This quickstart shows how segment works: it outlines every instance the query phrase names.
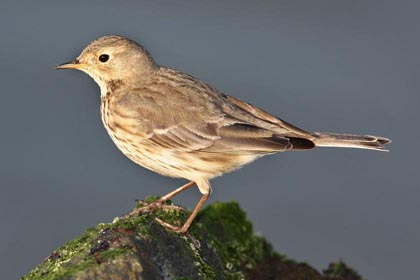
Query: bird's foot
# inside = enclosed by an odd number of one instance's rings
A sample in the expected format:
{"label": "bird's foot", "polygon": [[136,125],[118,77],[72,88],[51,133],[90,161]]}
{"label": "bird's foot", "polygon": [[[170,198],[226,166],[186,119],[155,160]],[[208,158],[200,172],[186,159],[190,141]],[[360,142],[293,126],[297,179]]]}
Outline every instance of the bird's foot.
{"label": "bird's foot", "polygon": [[185,225],[181,227],[179,226],[175,226],[164,221],[159,218],[156,217],[155,220],[164,227],[168,229],[177,233],[181,233],[183,234],[187,232],[188,228],[189,227],[185,227]]}
{"label": "bird's foot", "polygon": [[165,211],[180,211],[185,210],[181,207],[173,204],[165,204],[166,200],[158,199],[152,202],[148,202],[141,200],[136,200],[136,201],[139,205],[139,207],[138,207],[131,212],[122,217],[125,218],[130,218],[138,216],[144,213],[151,213],[155,212],[159,209],[161,209]]}

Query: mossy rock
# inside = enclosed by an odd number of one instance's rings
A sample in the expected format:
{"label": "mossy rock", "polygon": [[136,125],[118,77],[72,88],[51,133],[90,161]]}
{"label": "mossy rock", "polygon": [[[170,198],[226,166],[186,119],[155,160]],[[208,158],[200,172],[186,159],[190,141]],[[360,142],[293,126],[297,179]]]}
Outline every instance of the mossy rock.
{"label": "mossy rock", "polygon": [[187,234],[180,234],[169,231],[155,221],[155,217],[176,224],[185,220],[189,213],[188,211],[160,210],[137,217],[126,219],[116,219],[113,223],[101,224],[88,230],[82,235],[59,248],[22,279],[111,279],[115,280],[122,279],[237,279],[303,279],[354,280],[363,279],[353,270],[346,267],[344,263],[331,264],[323,275],[305,263],[299,263],[276,253],[263,237],[256,235],[253,231],[252,224],[247,220],[246,215],[234,201],[229,203],[214,203],[201,211]]}

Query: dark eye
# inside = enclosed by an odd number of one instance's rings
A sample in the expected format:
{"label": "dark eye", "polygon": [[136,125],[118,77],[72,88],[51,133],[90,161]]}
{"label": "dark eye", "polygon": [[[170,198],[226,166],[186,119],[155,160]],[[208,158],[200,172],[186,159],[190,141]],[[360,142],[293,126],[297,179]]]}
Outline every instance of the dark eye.
{"label": "dark eye", "polygon": [[109,55],[105,54],[103,54],[99,56],[99,61],[103,63],[104,63],[109,60]]}

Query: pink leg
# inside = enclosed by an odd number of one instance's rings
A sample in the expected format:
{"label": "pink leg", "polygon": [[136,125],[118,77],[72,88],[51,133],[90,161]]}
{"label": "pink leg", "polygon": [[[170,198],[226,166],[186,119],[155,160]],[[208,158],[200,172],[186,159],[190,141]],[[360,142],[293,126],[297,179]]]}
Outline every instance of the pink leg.
{"label": "pink leg", "polygon": [[187,232],[191,224],[201,208],[206,201],[210,195],[208,192],[207,194],[203,194],[201,198],[197,204],[187,220],[181,228],[179,227],[174,226],[166,222],[165,222],[158,218],[155,218],[160,224],[166,227],[171,230],[178,232],[183,233]]}

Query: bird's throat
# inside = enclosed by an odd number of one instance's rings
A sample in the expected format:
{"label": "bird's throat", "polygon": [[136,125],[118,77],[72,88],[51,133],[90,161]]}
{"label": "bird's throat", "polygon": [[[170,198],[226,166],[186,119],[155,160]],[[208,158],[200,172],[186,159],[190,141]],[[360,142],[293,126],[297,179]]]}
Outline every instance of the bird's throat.
{"label": "bird's throat", "polygon": [[117,79],[109,80],[104,80],[100,79],[96,80],[95,78],[95,82],[99,85],[101,94],[101,98],[103,98],[110,94],[111,94],[116,91],[120,87],[124,84],[121,80]]}

